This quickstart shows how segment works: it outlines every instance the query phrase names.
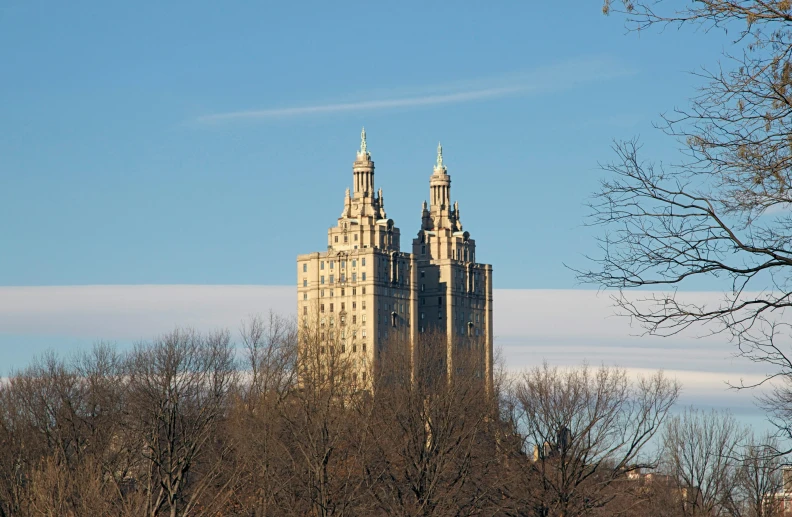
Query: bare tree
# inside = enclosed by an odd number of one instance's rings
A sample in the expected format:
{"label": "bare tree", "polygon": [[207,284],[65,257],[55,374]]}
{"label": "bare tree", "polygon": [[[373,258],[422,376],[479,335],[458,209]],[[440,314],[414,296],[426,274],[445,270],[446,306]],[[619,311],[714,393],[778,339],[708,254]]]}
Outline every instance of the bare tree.
{"label": "bare tree", "polygon": [[[513,463],[515,479],[508,496],[514,500],[509,515],[564,516],[587,515],[598,509],[607,507],[619,493],[618,489],[629,473],[654,466],[656,462],[641,454],[648,442],[659,430],[669,410],[676,400],[679,392],[679,385],[660,374],[630,382],[624,369],[603,367],[592,369],[587,366],[566,370],[551,367],[546,364],[524,373],[514,388],[513,400],[515,428],[522,434],[522,446],[525,456],[523,463]],[[632,486],[624,482],[622,488]]]}
{"label": "bare tree", "polygon": [[283,514],[284,503],[293,481],[293,473],[285,459],[285,445],[282,440],[287,436],[281,417],[282,406],[297,387],[297,331],[294,323],[272,313],[267,318],[254,316],[243,322],[240,331],[241,339],[247,354],[248,375],[241,385],[240,394],[231,410],[231,424],[228,431],[234,439],[235,449],[234,467],[238,473],[238,479],[234,487],[235,493],[230,505],[241,514],[256,517]]}
{"label": "bare tree", "polygon": [[705,412],[688,407],[681,415],[674,416],[669,422],[663,434],[664,468],[676,483],[678,511],[685,516],[722,516],[735,514],[739,507],[739,502],[735,500],[737,493],[740,445],[745,437],[745,430],[730,413]]}
{"label": "bare tree", "polygon": [[282,453],[286,462],[290,489],[282,505],[284,514],[321,517],[354,515],[358,513],[363,500],[362,459],[366,456],[359,450],[363,443],[360,427],[357,423],[355,406],[365,397],[369,371],[357,363],[358,356],[352,352],[352,333],[344,318],[321,314],[317,311],[313,318],[304,320],[298,332],[297,383],[278,407],[281,430]]}
{"label": "bare tree", "polygon": [[496,425],[491,398],[486,393],[485,381],[476,347],[469,349],[460,343],[455,354],[453,375],[448,376],[446,365],[447,338],[444,334],[426,333],[414,344],[406,338],[396,337],[384,344],[379,361],[380,367],[373,386],[373,400],[361,417],[371,448],[369,458],[365,465],[368,491],[382,514],[400,516],[479,515],[492,508],[496,461],[496,450],[492,432]]}
{"label": "bare tree", "polygon": [[782,460],[779,454],[780,447],[776,438],[768,434],[758,437],[750,434],[738,458],[736,482],[738,490],[738,496],[741,500],[740,515],[747,517],[771,517],[783,515],[783,501],[777,501],[773,500],[782,488]]}
{"label": "bare tree", "polygon": [[[668,337],[692,326],[702,333],[723,333],[736,343],[738,355],[769,366],[765,379],[758,384],[792,375],[792,357],[789,353],[789,324],[785,312],[792,302],[792,190],[792,20],[792,9],[787,0],[700,0],[674,3],[662,0],[604,0],[604,12],[622,12],[629,30],[644,31],[654,27],[695,27],[709,37],[723,36],[727,50],[721,63],[697,72],[702,85],[688,107],[664,116],[660,127],[682,147],[678,163],[664,166],[645,160],[636,141],[615,143],[616,159],[603,167],[608,174],[591,204],[593,223],[607,228],[592,269],[580,272],[580,280],[620,290],[615,299],[620,311],[642,324],[649,333]],[[702,276],[722,281],[722,299],[696,302],[676,289],[690,285]],[[780,416],[785,402],[783,391],[767,405]],[[623,290],[652,286],[656,292],[628,296]],[[788,418],[774,420],[787,437],[792,437]]]}
{"label": "bare tree", "polygon": [[[148,344],[139,344],[129,357],[127,371],[129,389],[127,425],[138,442],[136,446],[144,461],[135,476],[137,489],[146,494],[145,506],[138,513],[155,517],[166,508],[170,516],[193,515],[198,508],[209,508],[217,501],[204,499],[209,487],[218,477],[223,466],[223,457],[231,444],[217,442],[218,423],[227,410],[228,395],[236,380],[233,350],[228,332],[218,332],[203,336],[191,330],[177,330]],[[221,448],[221,454],[207,454],[214,444]],[[222,490],[214,492],[214,497],[223,497]]]}

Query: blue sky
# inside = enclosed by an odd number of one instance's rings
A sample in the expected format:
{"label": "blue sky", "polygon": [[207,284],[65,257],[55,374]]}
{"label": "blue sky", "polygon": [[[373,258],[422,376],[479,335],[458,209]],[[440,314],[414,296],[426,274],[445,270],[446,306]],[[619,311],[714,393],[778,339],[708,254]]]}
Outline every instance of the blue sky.
{"label": "blue sky", "polygon": [[649,157],[673,161],[675,144],[651,127],[661,112],[685,105],[697,81],[687,72],[716,61],[726,37],[671,29],[664,33],[625,34],[620,16],[603,16],[598,1],[563,2],[434,3],[320,2],[203,3],[199,2],[45,3],[10,0],[0,5],[0,221],[0,285],[165,284],[292,284],[295,255],[319,249],[341,209],[361,126],[365,126],[387,208],[407,243],[418,229],[421,202],[426,198],[437,142],[441,140],[465,226],[478,241],[478,259],[494,264],[496,288],[571,288],[576,279],[562,264],[584,265],[582,254],[593,251],[595,230],[582,228],[585,201],[601,175],[597,163],[611,159],[610,141],[641,135]]}
{"label": "blue sky", "polygon": [[[593,252],[598,229],[584,228],[585,203],[602,176],[597,164],[612,159],[611,141],[641,136],[647,158],[674,162],[676,144],[651,126],[662,113],[687,104],[698,81],[688,72],[718,59],[728,37],[689,30],[626,34],[620,16],[602,16],[600,0],[564,2],[249,2],[45,2],[7,0],[0,4],[0,259],[0,378],[49,348],[65,354],[104,339],[124,345],[182,325],[235,327],[248,313],[272,310],[292,315],[295,255],[323,248],[327,229],[341,212],[362,125],[366,127],[387,209],[407,242],[417,231],[439,140],[465,227],[478,242],[477,259],[494,265],[496,342],[511,369],[549,362],[555,364],[618,364],[638,373],[662,367],[686,383],[685,403],[733,408],[749,420],[761,419],[749,394],[736,397],[723,382],[763,374],[758,367],[733,359],[731,346],[721,340],[699,341],[688,335],[668,340],[639,338],[623,319],[612,318],[607,298],[581,289],[564,263],[585,267],[583,254]],[[692,290],[715,286],[692,283]]]}

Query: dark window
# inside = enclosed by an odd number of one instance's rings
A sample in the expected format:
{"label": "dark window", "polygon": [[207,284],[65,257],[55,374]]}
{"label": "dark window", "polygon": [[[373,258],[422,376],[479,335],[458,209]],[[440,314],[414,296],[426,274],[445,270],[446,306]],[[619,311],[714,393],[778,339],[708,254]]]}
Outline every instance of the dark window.
{"label": "dark window", "polygon": [[331,303],[329,305],[329,310],[330,312],[334,312],[334,305],[335,304]]}

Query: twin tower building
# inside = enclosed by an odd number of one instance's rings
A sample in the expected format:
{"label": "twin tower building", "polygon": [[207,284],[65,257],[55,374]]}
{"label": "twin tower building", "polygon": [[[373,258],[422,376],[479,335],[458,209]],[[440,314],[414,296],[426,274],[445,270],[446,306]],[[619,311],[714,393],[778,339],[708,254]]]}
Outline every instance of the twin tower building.
{"label": "twin tower building", "polygon": [[353,190],[347,188],[342,212],[335,226],[328,229],[327,250],[297,256],[298,314],[304,324],[318,325],[317,337],[335,342],[359,369],[362,381],[376,368],[380,353],[389,342],[413,347],[429,332],[436,338],[431,341],[445,347],[445,362],[448,375],[456,374],[455,359],[463,350],[473,357],[477,366],[475,373],[492,384],[493,339],[492,266],[476,262],[476,243],[462,227],[458,203],[451,204],[451,179],[443,162],[442,147],[438,146],[437,159],[430,181],[429,203],[423,202],[420,230],[412,241],[412,252],[401,251],[400,231],[386,215],[382,190],[375,188],[374,176],[375,166],[367,147],[366,132],[362,130],[360,147],[353,165]]}

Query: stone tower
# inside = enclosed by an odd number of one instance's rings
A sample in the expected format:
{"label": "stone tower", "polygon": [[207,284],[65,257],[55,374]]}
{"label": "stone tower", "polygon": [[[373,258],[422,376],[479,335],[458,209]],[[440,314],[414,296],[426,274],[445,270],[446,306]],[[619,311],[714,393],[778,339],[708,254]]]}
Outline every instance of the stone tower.
{"label": "stone tower", "polygon": [[390,337],[399,337],[412,348],[421,333],[433,331],[446,335],[447,375],[454,375],[456,351],[465,347],[481,357],[477,374],[492,384],[492,266],[475,263],[475,242],[462,229],[458,204],[450,204],[450,177],[443,162],[442,148],[438,145],[437,161],[430,179],[430,205],[423,204],[421,228],[413,242],[412,254],[400,251],[400,231],[386,215],[382,190],[375,189],[375,167],[369,151],[364,128],[361,134],[361,143],[352,166],[352,190],[347,188],[342,212],[335,226],[328,229],[327,250],[297,256],[298,312],[302,327],[310,321],[318,325],[318,337],[335,343],[357,369],[356,380],[366,382],[366,374],[377,368],[377,361],[383,345]]}
{"label": "stone tower", "polygon": [[443,161],[442,146],[438,144],[436,164],[430,177],[430,205],[424,201],[422,209],[421,228],[413,242],[413,251],[419,271],[419,333],[431,329],[445,334],[447,341],[447,366],[449,376],[455,372],[454,360],[456,351],[466,347],[478,355],[482,368],[478,373],[492,383],[493,340],[492,279],[492,265],[475,263],[476,249],[475,242],[467,231],[463,231],[458,203],[451,204],[451,178]]}

